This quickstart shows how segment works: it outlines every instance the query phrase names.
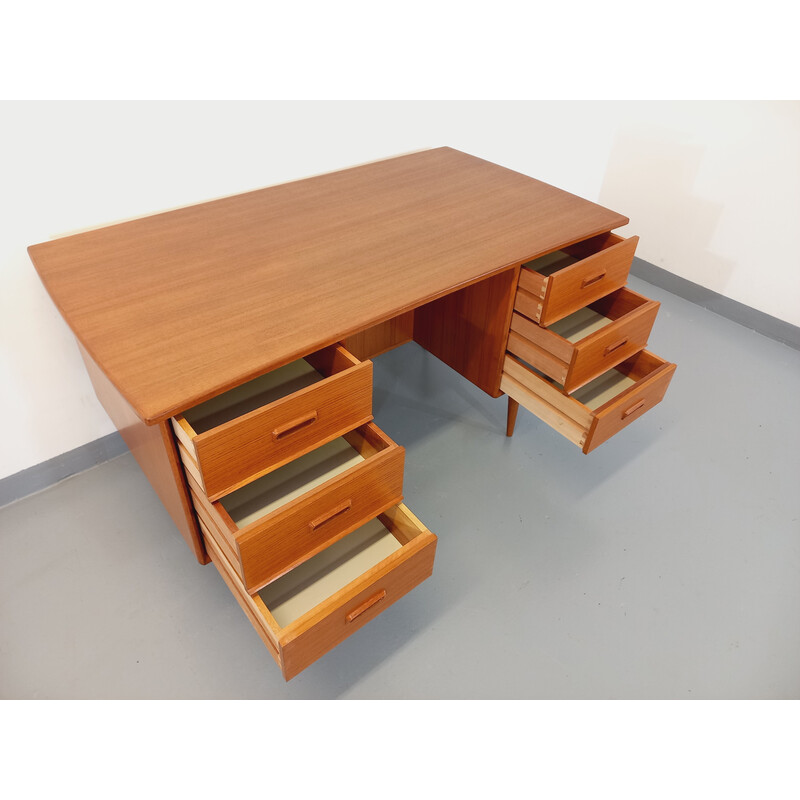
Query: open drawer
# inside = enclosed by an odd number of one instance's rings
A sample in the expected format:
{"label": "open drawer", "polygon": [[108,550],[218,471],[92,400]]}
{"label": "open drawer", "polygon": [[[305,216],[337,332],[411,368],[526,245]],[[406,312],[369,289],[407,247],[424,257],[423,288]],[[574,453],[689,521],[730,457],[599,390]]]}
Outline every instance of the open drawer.
{"label": "open drawer", "polygon": [[507,349],[549,377],[562,384],[566,392],[572,392],[645,347],[660,304],[626,288],[621,288],[545,328],[538,325],[516,311],[512,317]]}
{"label": "open drawer", "polygon": [[212,503],[190,475],[188,480],[196,511],[249,591],[256,591],[402,499],[404,449],[396,444],[371,422],[323,445]]}
{"label": "open drawer", "polygon": [[186,468],[208,497],[213,500],[372,419],[372,363],[359,361],[340,345],[332,345],[233,389],[172,418],[172,425],[178,440],[180,454]]}
{"label": "open drawer", "polygon": [[375,617],[432,574],[437,538],[401,503],[388,510],[254,595],[247,592],[216,541],[204,530],[210,557],[280,667],[285,679],[289,680]]}
{"label": "open drawer", "polygon": [[578,446],[588,453],[660,402],[665,393],[676,367],[644,349],[571,394],[565,392],[562,387],[541,375],[512,355],[506,355],[501,382],[501,390]]}
{"label": "open drawer", "polygon": [[626,282],[638,240],[637,236],[625,239],[612,233],[604,233],[523,264],[520,273],[515,303],[516,310],[543,326],[548,326],[601,297],[623,286]]}

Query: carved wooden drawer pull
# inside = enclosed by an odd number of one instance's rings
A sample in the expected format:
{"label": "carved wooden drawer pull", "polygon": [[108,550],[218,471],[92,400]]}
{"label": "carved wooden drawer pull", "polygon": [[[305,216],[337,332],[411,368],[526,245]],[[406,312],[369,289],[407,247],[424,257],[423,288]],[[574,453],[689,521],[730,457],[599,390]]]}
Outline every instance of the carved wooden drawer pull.
{"label": "carved wooden drawer pull", "polygon": [[643,407],[645,403],[644,398],[623,412],[622,419],[625,419],[636,411]]}
{"label": "carved wooden drawer pull", "polygon": [[336,517],[350,510],[352,503],[351,499],[348,499],[323,515],[309,522],[309,525],[312,530],[315,530]]}
{"label": "carved wooden drawer pull", "polygon": [[606,274],[605,270],[591,278],[584,279],[581,284],[581,289],[587,288],[589,286],[596,283],[604,278]]}
{"label": "carved wooden drawer pull", "polygon": [[627,337],[613,345],[608,346],[604,351],[604,355],[608,355],[623,346],[629,341]]}
{"label": "carved wooden drawer pull", "polygon": [[358,617],[378,602],[385,598],[386,594],[386,590],[382,590],[366,600],[360,605],[348,614],[346,618],[346,622],[352,622]]}
{"label": "carved wooden drawer pull", "polygon": [[316,421],[318,417],[317,410],[273,430],[273,439],[278,440],[308,426]]}

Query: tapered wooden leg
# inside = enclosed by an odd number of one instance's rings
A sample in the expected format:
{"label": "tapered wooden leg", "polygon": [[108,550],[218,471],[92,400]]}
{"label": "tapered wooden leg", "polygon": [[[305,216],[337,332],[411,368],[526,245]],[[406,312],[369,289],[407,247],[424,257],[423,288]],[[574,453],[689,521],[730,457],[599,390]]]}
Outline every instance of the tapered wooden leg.
{"label": "tapered wooden leg", "polygon": [[508,399],[507,426],[506,436],[510,437],[513,435],[519,406],[518,402],[509,396]]}

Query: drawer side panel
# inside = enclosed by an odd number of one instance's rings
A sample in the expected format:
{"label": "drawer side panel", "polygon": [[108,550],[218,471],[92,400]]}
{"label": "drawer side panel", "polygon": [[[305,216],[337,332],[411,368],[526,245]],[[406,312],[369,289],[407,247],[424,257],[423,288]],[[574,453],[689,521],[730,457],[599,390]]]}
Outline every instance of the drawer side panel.
{"label": "drawer side panel", "polygon": [[282,661],[275,632],[271,630],[254,600],[250,597],[236,578],[227,560],[212,537],[206,536],[206,543],[207,549],[212,561],[231,592],[279,667],[283,668]]}
{"label": "drawer side panel", "polygon": [[582,448],[588,431],[543,398],[535,394],[512,377],[504,372],[500,387],[506,394],[574,444]]}

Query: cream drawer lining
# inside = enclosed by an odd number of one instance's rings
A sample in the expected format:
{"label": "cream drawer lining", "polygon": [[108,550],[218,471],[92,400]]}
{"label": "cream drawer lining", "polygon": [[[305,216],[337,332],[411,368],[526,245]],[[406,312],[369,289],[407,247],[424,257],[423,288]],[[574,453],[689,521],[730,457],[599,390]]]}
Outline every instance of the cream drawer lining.
{"label": "cream drawer lining", "polygon": [[562,269],[576,263],[581,260],[562,251],[555,251],[555,252],[545,255],[526,263],[522,264],[522,268],[536,272],[545,277],[549,276]]}
{"label": "cream drawer lining", "polygon": [[611,400],[628,388],[634,385],[637,381],[613,368],[612,368],[579,389],[573,392],[571,396],[588,408],[593,411]]}
{"label": "cream drawer lining", "polygon": [[339,437],[220,499],[220,503],[236,525],[241,529],[365,460],[363,456],[343,438]]}
{"label": "cream drawer lining", "polygon": [[604,316],[591,308],[585,307],[550,325],[547,329],[573,344],[612,323],[614,320]]}
{"label": "cream drawer lining", "polygon": [[222,424],[314,384],[325,378],[303,358],[292,362],[185,411],[183,415],[196,434],[201,434]]}
{"label": "cream drawer lining", "polygon": [[377,518],[370,521],[264,588],[258,594],[279,626],[284,628],[343,588],[403,546],[397,539]]}

